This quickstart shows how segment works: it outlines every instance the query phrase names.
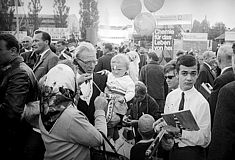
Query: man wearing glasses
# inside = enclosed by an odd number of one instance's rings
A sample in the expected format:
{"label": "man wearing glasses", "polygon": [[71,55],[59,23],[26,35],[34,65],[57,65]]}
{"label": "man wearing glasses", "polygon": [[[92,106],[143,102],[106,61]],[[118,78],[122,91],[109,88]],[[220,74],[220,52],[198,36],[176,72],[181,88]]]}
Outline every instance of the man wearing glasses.
{"label": "man wearing glasses", "polygon": [[167,63],[164,67],[164,74],[166,81],[168,85],[168,92],[170,92],[175,89],[178,88],[179,82],[177,77],[176,76],[176,60],[171,60],[171,61]]}
{"label": "man wearing glasses", "polygon": [[95,48],[94,47],[91,43],[85,42],[81,42],[77,48],[75,50],[75,54],[76,56],[74,62],[77,67],[77,77],[84,76],[84,80],[83,82],[79,82],[80,94],[80,98],[78,102],[77,108],[84,113],[92,124],[94,124],[94,114],[95,110],[94,103],[95,98],[100,95],[101,92],[103,92],[106,85],[107,77],[106,75],[102,75],[94,72],[95,67],[97,63],[96,52]]}

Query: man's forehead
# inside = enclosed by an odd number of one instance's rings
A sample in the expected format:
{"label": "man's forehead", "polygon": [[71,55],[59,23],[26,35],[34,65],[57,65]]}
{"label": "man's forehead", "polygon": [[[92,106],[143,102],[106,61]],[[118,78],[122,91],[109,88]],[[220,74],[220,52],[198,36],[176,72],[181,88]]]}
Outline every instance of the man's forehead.
{"label": "man's forehead", "polygon": [[30,41],[31,43],[32,39],[33,38],[26,36],[28,37],[24,37],[22,41]]}
{"label": "man's forehead", "polygon": [[174,75],[175,73],[175,71],[173,70],[171,70],[167,72],[166,75]]}
{"label": "man's forehead", "polygon": [[33,39],[41,39],[42,37],[42,33],[37,33],[39,34],[34,34]]}
{"label": "man's forehead", "polygon": [[85,50],[84,51],[80,53],[80,58],[82,58],[82,59],[87,61],[92,60],[96,60],[96,53],[94,52],[89,51]]}
{"label": "man's forehead", "polygon": [[188,67],[183,65],[180,65],[179,70],[179,71],[184,72],[184,71],[187,72],[197,71],[197,65],[192,66]]}

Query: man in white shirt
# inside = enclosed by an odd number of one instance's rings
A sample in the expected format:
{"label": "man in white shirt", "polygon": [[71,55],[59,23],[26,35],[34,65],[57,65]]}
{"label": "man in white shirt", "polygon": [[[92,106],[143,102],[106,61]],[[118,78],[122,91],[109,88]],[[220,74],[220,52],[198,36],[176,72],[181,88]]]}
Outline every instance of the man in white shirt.
{"label": "man in white shirt", "polygon": [[[183,159],[188,160],[200,160],[206,158],[206,153],[205,148],[209,145],[211,138],[211,125],[210,112],[209,105],[207,101],[194,87],[198,74],[198,67],[196,60],[193,56],[189,55],[184,55],[177,59],[176,66],[177,73],[176,74],[179,80],[179,88],[176,89],[169,93],[166,99],[166,105],[165,103],[164,113],[169,113],[176,112],[180,110],[191,110],[192,113],[200,129],[197,131],[189,131],[182,129],[178,126],[174,127],[165,124],[163,128],[169,133],[173,135],[175,146],[171,149],[169,157],[170,160],[179,160]],[[181,99],[184,99],[184,103],[180,108]],[[156,126],[162,125],[162,123],[158,124],[162,120],[159,120],[155,123],[159,125]],[[184,98],[182,97],[182,93],[184,93]]]}

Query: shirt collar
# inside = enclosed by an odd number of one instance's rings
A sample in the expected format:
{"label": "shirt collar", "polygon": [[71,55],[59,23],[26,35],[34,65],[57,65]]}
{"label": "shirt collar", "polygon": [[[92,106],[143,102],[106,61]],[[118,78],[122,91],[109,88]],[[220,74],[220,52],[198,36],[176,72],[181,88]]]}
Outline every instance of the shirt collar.
{"label": "shirt collar", "polygon": [[226,70],[230,68],[232,68],[232,66],[227,66],[229,67],[226,67],[221,70],[221,74],[223,74],[225,71]]}
{"label": "shirt collar", "polygon": [[180,89],[180,86],[179,89],[180,91],[185,93],[185,95],[190,94],[195,91],[195,87],[193,86],[191,89],[184,91]]}
{"label": "shirt collar", "polygon": [[48,49],[46,50],[39,55],[41,56],[40,59],[41,60],[43,56],[44,56],[46,52],[50,50],[51,49]]}
{"label": "shirt collar", "polygon": [[207,63],[205,61],[204,64],[208,66],[211,71],[212,67]]}

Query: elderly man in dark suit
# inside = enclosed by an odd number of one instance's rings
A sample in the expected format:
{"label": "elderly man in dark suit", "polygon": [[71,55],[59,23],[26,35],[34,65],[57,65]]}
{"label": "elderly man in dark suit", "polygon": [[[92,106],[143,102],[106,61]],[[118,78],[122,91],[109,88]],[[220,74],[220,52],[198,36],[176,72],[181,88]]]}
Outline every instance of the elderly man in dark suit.
{"label": "elderly man in dark suit", "polygon": [[209,83],[212,87],[215,77],[215,73],[212,71],[214,63],[216,63],[216,56],[214,52],[210,51],[207,51],[203,53],[203,65],[201,66],[197,80],[195,84],[195,88],[208,100],[209,96],[209,94],[205,94],[205,93],[201,85],[203,83]]}
{"label": "elderly man in dark suit", "polygon": [[39,31],[35,31],[33,39],[33,45],[34,53],[35,51],[38,55],[36,62],[33,68],[33,70],[38,81],[39,80],[44,76],[48,71],[58,63],[58,56],[50,50],[51,37],[48,33],[41,31],[37,30]]}
{"label": "elderly man in dark suit", "polygon": [[221,69],[222,70],[221,75],[216,78],[213,85],[213,89],[209,98],[210,109],[211,113],[211,118],[213,124],[213,122],[214,114],[216,106],[217,100],[218,95],[221,88],[228,83],[234,80],[235,80],[235,79],[232,67],[232,59],[233,51],[230,45],[222,45],[218,50],[217,54],[217,58],[219,66]]}
{"label": "elderly man in dark suit", "polygon": [[80,98],[77,105],[77,108],[84,113],[92,124],[94,124],[94,118],[95,120],[94,114],[95,110],[94,103],[95,98],[100,95],[101,92],[105,92],[104,91],[106,85],[107,77],[108,76],[97,73],[94,73],[95,65],[97,64],[96,51],[94,47],[91,43],[85,42],[81,42],[77,48],[75,49],[75,53],[76,57],[74,61],[76,66],[78,67],[77,74],[78,77],[86,75],[84,76],[86,77],[90,77],[90,80],[84,82],[79,85],[80,91]]}
{"label": "elderly man in dark suit", "polygon": [[[220,160],[235,159],[235,127],[234,129],[235,123],[235,91],[235,81],[232,81],[221,88],[219,92],[216,107],[214,118],[214,124],[212,130],[212,137],[210,147],[209,146],[208,160]],[[232,63],[233,68],[234,74],[235,72],[235,52],[234,51]],[[233,47],[233,52],[234,50],[235,51],[235,44]]]}

